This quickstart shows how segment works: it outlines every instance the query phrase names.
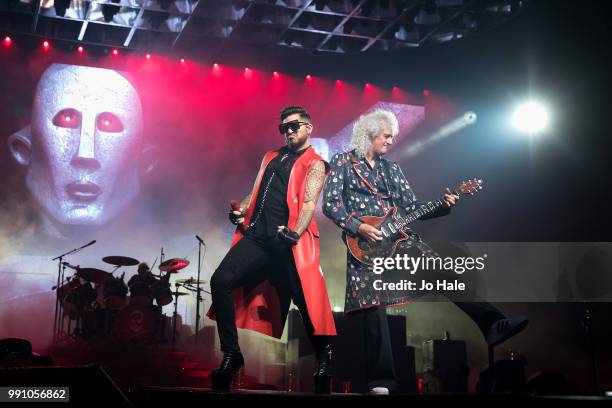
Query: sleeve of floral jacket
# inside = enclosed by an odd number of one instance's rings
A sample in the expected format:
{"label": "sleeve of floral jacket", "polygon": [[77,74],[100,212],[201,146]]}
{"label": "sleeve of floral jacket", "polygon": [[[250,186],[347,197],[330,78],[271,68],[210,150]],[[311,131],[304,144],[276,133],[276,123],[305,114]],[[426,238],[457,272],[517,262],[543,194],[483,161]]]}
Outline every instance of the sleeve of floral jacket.
{"label": "sleeve of floral jacket", "polygon": [[[426,202],[416,198],[415,194],[410,186],[399,165],[395,162],[390,162],[390,175],[396,188],[394,192],[392,193],[395,205],[408,212],[413,210],[426,204]],[[443,206],[431,214],[423,217],[420,219],[429,219],[444,216],[450,213],[450,208]]]}
{"label": "sleeve of floral jacket", "polygon": [[322,207],[323,213],[337,225],[350,235],[357,235],[359,227],[362,222],[351,214],[347,208],[345,200],[348,192],[347,179],[351,161],[347,158],[348,154],[340,153],[333,156],[330,162],[330,172],[326,180],[323,192],[323,198]]}

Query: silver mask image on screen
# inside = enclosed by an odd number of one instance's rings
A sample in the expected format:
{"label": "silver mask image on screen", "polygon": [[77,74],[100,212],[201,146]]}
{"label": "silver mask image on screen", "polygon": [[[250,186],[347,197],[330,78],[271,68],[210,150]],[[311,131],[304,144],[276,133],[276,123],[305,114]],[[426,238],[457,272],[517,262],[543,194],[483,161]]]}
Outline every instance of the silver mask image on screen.
{"label": "silver mask image on screen", "polygon": [[56,221],[62,224],[93,226],[103,225],[113,218],[137,196],[140,190],[139,162],[144,143],[141,101],[135,89],[126,78],[114,70],[71,65],[53,64],[43,74],[36,89],[30,131],[25,129],[10,137],[9,146],[17,162],[28,167],[26,179],[27,186],[44,211]]}

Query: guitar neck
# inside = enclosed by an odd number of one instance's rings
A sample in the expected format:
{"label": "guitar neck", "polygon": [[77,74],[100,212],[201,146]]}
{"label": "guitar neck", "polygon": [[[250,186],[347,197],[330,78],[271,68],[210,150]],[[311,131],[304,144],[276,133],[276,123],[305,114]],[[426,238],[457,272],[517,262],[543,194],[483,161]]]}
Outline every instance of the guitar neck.
{"label": "guitar neck", "polygon": [[[445,204],[444,199],[440,198],[439,200],[431,201],[400,218],[393,222],[393,227],[399,230],[403,229],[404,227],[413,222],[435,212]],[[451,194],[457,195],[461,194],[458,190],[453,190]]]}

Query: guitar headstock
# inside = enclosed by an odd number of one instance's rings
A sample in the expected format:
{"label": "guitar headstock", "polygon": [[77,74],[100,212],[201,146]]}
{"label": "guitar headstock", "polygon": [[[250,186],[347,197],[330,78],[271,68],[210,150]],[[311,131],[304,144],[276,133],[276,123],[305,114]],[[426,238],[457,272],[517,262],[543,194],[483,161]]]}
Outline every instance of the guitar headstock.
{"label": "guitar headstock", "polygon": [[482,189],[482,185],[483,181],[480,179],[475,178],[470,180],[464,181],[461,184],[456,190],[459,194],[470,194],[472,195]]}

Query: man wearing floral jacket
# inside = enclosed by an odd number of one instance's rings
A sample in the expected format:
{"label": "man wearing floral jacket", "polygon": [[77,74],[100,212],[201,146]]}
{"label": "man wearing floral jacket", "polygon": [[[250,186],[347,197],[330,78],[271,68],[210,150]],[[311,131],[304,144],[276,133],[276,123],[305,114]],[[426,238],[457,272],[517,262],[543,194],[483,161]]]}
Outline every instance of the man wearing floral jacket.
{"label": "man wearing floral jacket", "polygon": [[[354,125],[351,145],[353,150],[335,155],[331,160],[331,167],[323,192],[323,213],[343,230],[343,237],[360,235],[370,243],[382,240],[382,231],[359,220],[364,216],[384,216],[392,206],[401,211],[412,211],[425,203],[417,199],[398,164],[384,157],[399,131],[398,120],[391,111],[378,110],[361,117]],[[362,264],[347,251],[347,271],[345,312],[361,318],[364,329],[368,386],[371,393],[386,394],[396,387],[396,382],[388,323],[386,319],[386,307],[407,303],[414,298],[414,291],[393,292],[376,290],[373,283],[378,277],[369,266]],[[477,323],[491,348],[521,331],[527,324],[527,319],[506,319],[500,311],[488,303],[454,302]],[[415,248],[425,256],[439,256],[417,235],[412,233],[412,240],[400,243],[397,252],[409,252]],[[445,206],[426,217],[431,218],[447,215],[459,198],[447,188],[444,197]]]}

